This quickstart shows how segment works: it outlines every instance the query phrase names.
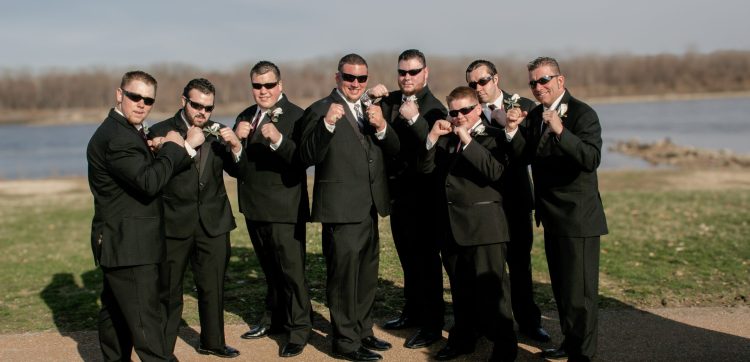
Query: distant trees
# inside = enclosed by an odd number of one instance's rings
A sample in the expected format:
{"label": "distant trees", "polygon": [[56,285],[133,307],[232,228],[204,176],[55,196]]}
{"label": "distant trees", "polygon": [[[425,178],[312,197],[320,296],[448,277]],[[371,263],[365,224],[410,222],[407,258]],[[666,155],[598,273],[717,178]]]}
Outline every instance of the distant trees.
{"label": "distant trees", "polygon": [[[568,78],[568,85],[578,97],[590,98],[597,97],[703,93],[750,90],[750,51],[719,51],[707,54],[689,53],[681,55],[662,54],[658,55],[581,55],[568,58],[559,58],[563,72]],[[0,73],[0,111],[23,111],[106,108],[113,105],[113,92],[124,69],[95,68],[83,70],[48,70],[35,73],[24,70],[5,70]],[[252,103],[249,88],[249,64],[233,69],[218,71],[205,71],[196,66],[183,64],[161,64],[143,67],[157,78],[159,83],[157,95],[156,112],[170,112],[179,106],[179,96],[188,79],[204,76],[216,85],[218,110],[233,112]],[[333,76],[338,58],[331,57],[299,62],[280,63],[285,91],[292,100],[303,106],[329,93],[335,85]],[[475,58],[432,56],[428,55],[428,64],[431,69],[429,81],[432,90],[441,98],[457,85],[465,83],[464,76],[465,68]],[[527,84],[526,60],[489,57],[499,67],[502,88],[530,96]],[[382,82],[392,89],[396,88],[396,53],[367,55],[371,77],[371,85]]]}

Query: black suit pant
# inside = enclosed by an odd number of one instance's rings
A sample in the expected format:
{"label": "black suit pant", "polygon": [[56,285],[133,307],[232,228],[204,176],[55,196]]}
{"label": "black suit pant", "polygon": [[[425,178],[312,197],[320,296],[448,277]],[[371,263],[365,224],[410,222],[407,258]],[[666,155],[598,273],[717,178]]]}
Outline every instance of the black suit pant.
{"label": "black suit pant", "polygon": [[333,332],[333,347],[335,352],[346,353],[358,350],[362,339],[373,335],[372,326],[373,326],[372,313],[378,282],[379,252],[378,219],[373,207],[369,217],[360,223],[338,224],[324,223],[322,229],[323,252],[326,259],[327,273],[327,299]]}
{"label": "black suit pant", "polygon": [[299,344],[306,344],[312,328],[311,313],[311,305],[308,288],[305,277],[306,246],[305,241],[305,223],[281,223],[259,222],[246,219],[247,226],[254,249],[260,261],[267,283],[266,308],[261,324],[268,327],[283,328],[288,334],[289,342]]}
{"label": "black suit pant", "polygon": [[101,295],[102,307],[99,314],[99,339],[104,361],[130,361],[133,348],[138,356],[142,361],[167,361],[171,359],[172,354],[167,348],[164,335],[165,318],[159,299],[159,273],[157,264],[122,267],[101,267],[103,274],[103,289]]}
{"label": "black suit pant", "polygon": [[532,216],[529,211],[521,210],[514,210],[506,208],[510,238],[508,245],[508,251],[507,262],[509,271],[511,294],[511,300],[514,317],[520,328],[533,329],[541,326],[541,312],[534,300],[531,261],[531,253],[533,242],[533,231]]}
{"label": "black suit pant", "polygon": [[598,321],[598,277],[599,267],[600,237],[566,237],[550,235],[545,232],[545,246],[552,287],[557,306],[561,328],[564,338],[562,346],[571,357],[582,356],[592,359],[597,347]]}
{"label": "black suit pant", "polygon": [[162,302],[166,307],[167,313],[166,335],[167,345],[170,351],[174,350],[182,318],[184,286],[183,281],[188,262],[191,264],[194,282],[197,289],[198,309],[201,328],[200,343],[203,348],[223,348],[225,344],[224,321],[224,278],[231,251],[229,233],[212,236],[208,235],[202,226],[198,225],[193,236],[184,239],[166,238],[166,260],[160,265]]}

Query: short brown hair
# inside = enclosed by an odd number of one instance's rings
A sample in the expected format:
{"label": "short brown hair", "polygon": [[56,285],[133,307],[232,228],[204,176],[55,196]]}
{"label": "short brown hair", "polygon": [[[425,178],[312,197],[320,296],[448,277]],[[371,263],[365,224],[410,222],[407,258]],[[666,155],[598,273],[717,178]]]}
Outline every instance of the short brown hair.
{"label": "short brown hair", "polygon": [[469,87],[465,86],[459,86],[452,90],[446,98],[446,101],[449,105],[453,101],[458,99],[462,99],[469,98],[478,103],[478,98],[477,94],[475,90]]}
{"label": "short brown hair", "polygon": [[135,80],[139,80],[149,85],[153,85],[156,91],[157,86],[157,82],[155,78],[149,74],[143,71],[139,70],[132,71],[126,72],[123,76],[121,80],[120,88],[124,87],[131,82]]}
{"label": "short brown hair", "polygon": [[364,58],[357,54],[354,53],[348,54],[341,58],[338,64],[338,70],[340,73],[344,65],[348,64],[353,65],[363,65],[367,68],[367,64]]}
{"label": "short brown hair", "polygon": [[420,51],[416,49],[407,49],[400,54],[398,58],[398,62],[413,59],[418,59],[423,67],[427,66],[426,61],[425,55]]}
{"label": "short brown hair", "polygon": [[528,63],[527,68],[530,72],[540,67],[544,66],[548,66],[552,68],[557,74],[561,74],[560,69],[558,62],[554,58],[550,57],[539,57]]}
{"label": "short brown hair", "polygon": [[215,95],[215,87],[211,82],[204,78],[197,78],[192,80],[183,88],[183,96],[187,98],[189,96],[189,92],[193,89],[195,89],[206,95]]}
{"label": "short brown hair", "polygon": [[276,77],[277,81],[281,79],[280,72],[279,68],[273,63],[269,61],[263,60],[257,63],[251,68],[250,72],[250,76],[256,75],[260,75],[268,73],[269,71],[273,72]]}

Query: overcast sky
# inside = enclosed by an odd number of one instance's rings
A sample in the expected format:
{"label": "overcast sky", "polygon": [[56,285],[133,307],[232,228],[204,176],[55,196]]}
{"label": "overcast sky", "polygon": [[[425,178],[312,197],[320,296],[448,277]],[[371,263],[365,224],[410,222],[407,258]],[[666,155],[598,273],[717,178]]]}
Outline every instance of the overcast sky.
{"label": "overcast sky", "polygon": [[408,48],[417,48],[429,55],[518,56],[525,60],[541,55],[563,57],[584,53],[681,54],[688,50],[703,52],[728,49],[750,50],[750,1],[726,0],[690,2],[673,0],[650,0],[610,1],[606,0],[532,1],[417,1],[380,0],[376,1],[286,1],[282,0],[250,1],[170,1],[148,0],[113,1],[45,0],[4,2],[0,17],[1,68],[41,70],[52,67],[81,68],[92,66],[145,66],[157,63],[180,62],[211,69],[219,69],[262,59],[280,62],[330,56],[339,57],[352,51],[365,55],[380,52],[399,52]]}

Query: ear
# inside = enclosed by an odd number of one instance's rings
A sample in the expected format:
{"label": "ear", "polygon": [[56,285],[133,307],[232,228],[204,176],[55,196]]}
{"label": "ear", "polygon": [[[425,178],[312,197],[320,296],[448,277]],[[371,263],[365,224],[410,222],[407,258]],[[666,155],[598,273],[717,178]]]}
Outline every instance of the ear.
{"label": "ear", "polygon": [[123,96],[122,89],[118,87],[117,89],[116,87],[116,94],[115,92],[116,98],[116,103],[121,105]]}
{"label": "ear", "polygon": [[184,96],[180,96],[181,104],[182,104],[182,108],[185,108],[187,104],[186,97]]}
{"label": "ear", "polygon": [[425,83],[427,83],[429,76],[429,69],[426,65],[425,67],[426,68],[422,71],[425,72]]}
{"label": "ear", "polygon": [[340,72],[336,72],[335,75],[335,80],[336,84],[342,83],[341,82],[341,77]]}
{"label": "ear", "polygon": [[283,83],[280,79],[278,82],[279,91],[282,92],[283,92]]}

